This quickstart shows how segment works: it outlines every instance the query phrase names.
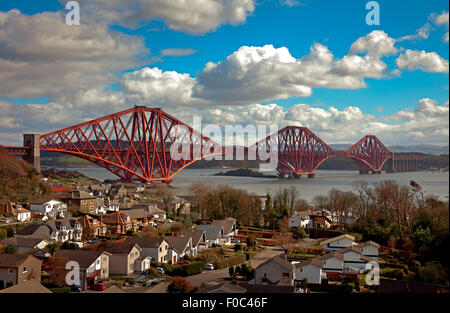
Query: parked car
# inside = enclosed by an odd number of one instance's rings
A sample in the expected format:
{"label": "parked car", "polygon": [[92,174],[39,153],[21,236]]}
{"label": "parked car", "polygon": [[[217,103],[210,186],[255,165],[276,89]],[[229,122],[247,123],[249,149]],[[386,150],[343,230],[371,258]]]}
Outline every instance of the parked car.
{"label": "parked car", "polygon": [[73,284],[72,286],[71,284],[71,292],[81,292],[82,290],[81,286],[79,285],[77,285]]}
{"label": "parked car", "polygon": [[173,220],[171,219],[167,219],[167,222],[172,223],[173,223]]}
{"label": "parked car", "polygon": [[94,284],[91,288],[93,290],[98,291],[102,291],[106,289],[107,288],[105,284],[103,283],[98,283]]}
{"label": "parked car", "polygon": [[230,241],[233,243],[240,243],[240,240],[239,240],[235,238],[231,238]]}
{"label": "parked car", "polygon": [[165,274],[165,270],[161,267],[156,267],[156,271],[161,274]]}
{"label": "parked car", "polygon": [[213,264],[209,263],[208,262],[205,266],[205,269],[208,270],[214,270],[214,268]]}

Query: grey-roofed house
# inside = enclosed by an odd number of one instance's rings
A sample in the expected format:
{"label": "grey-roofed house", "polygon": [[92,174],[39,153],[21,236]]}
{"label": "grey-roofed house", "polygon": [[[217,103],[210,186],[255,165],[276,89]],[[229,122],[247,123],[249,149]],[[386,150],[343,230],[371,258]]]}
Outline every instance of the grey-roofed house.
{"label": "grey-roofed house", "polygon": [[234,219],[226,218],[228,219],[220,220],[215,220],[210,224],[217,225],[222,225],[224,230],[224,236],[221,238],[220,243],[225,245],[229,245],[230,243],[231,236],[236,235],[238,233],[236,220]]}
{"label": "grey-roofed house", "polygon": [[380,246],[378,243],[371,241],[367,241],[354,246],[361,249],[362,251],[362,255],[369,258],[374,261],[378,261],[379,251]]}
{"label": "grey-roofed house", "polygon": [[130,243],[137,243],[142,250],[141,256],[151,257],[151,261],[162,263],[167,263],[168,259],[169,243],[165,239],[161,238],[131,237],[127,237],[125,242]]}
{"label": "grey-roofed house", "polygon": [[[85,250],[66,250],[60,249],[55,253],[55,257],[64,259],[68,261],[73,261],[78,263],[80,272],[80,285],[84,291],[87,285],[93,283],[104,280],[109,276],[109,272],[110,260],[111,254],[105,251]],[[64,272],[61,274],[66,275],[66,273]]]}
{"label": "grey-roofed house", "polygon": [[312,258],[307,260],[300,263],[295,264],[295,281],[298,282],[303,281],[301,280],[306,279],[308,284],[321,284],[321,280],[323,276],[322,268],[323,266],[323,261],[318,257]]}
{"label": "grey-roofed house", "polygon": [[166,236],[165,239],[168,243],[169,247],[168,256],[169,262],[173,264],[177,263],[178,261],[186,255],[192,255],[192,238],[185,236]]}
{"label": "grey-roofed house", "polygon": [[344,271],[348,272],[352,272],[356,270],[361,273],[371,269],[370,263],[372,259],[363,255],[362,250],[363,249],[353,246],[338,250],[340,254],[344,255]]}
{"label": "grey-roofed house", "polygon": [[224,230],[222,225],[219,225],[208,224],[204,225],[199,225],[196,229],[201,229],[205,231],[205,236],[207,247],[208,248],[212,247],[214,243],[215,244],[219,244],[220,242],[220,238],[224,236]]}
{"label": "grey-roofed house", "polygon": [[206,249],[206,234],[204,230],[202,229],[198,229],[194,230],[184,230],[180,231],[179,235],[182,236],[190,236],[192,239],[192,255],[196,255],[199,251]]}
{"label": "grey-roofed house", "polygon": [[319,257],[319,258],[323,263],[322,271],[326,272],[343,272],[344,266],[344,255],[338,252],[334,251],[335,252],[331,252]]}
{"label": "grey-roofed house", "polygon": [[67,241],[82,241],[83,228],[82,223],[75,218],[65,218],[67,219],[51,220],[48,221],[44,224],[51,230],[51,238],[56,241],[64,242]]}
{"label": "grey-roofed house", "polygon": [[27,236],[23,236],[19,235],[17,236],[11,237],[0,241],[0,243],[6,246],[10,245],[15,246],[16,250],[22,253],[31,253],[39,250],[43,250],[50,242],[38,236],[32,236],[34,235]]}
{"label": "grey-roofed house", "polygon": [[292,286],[294,285],[295,273],[295,266],[288,261],[286,256],[284,253],[283,255],[274,257],[264,262],[258,266],[255,270],[255,276],[253,282],[255,284],[262,284]]}

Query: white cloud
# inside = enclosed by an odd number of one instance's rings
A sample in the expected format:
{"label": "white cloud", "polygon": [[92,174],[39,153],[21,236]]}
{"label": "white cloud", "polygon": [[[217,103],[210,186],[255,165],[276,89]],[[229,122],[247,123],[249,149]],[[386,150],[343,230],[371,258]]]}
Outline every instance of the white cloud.
{"label": "white cloud", "polygon": [[297,6],[301,4],[300,1],[296,0],[280,0],[281,5],[288,6],[288,7],[292,7]]}
{"label": "white cloud", "polygon": [[396,54],[398,50],[394,45],[396,40],[390,37],[383,31],[375,30],[370,33],[364,37],[359,38],[357,41],[353,43],[350,49],[350,53],[366,53],[373,56],[380,57],[385,55]]}
{"label": "white cloud", "polygon": [[160,55],[164,57],[165,56],[186,56],[194,54],[198,52],[197,50],[186,48],[188,49],[175,48],[177,49],[171,48],[167,48],[169,49],[165,49],[161,50]]}
{"label": "white cloud", "polygon": [[431,31],[432,27],[430,23],[427,23],[417,30],[415,34],[411,35],[404,36],[396,40],[398,42],[409,40],[426,39],[428,39],[429,35]]}
{"label": "white cloud", "polygon": [[[442,26],[446,28],[448,30],[449,28],[449,12],[447,12],[443,11],[442,13],[438,15],[436,14],[432,14],[430,17],[431,20],[438,26]],[[442,40],[447,43],[449,42],[449,32],[447,31],[444,35],[443,34]]]}
{"label": "white cloud", "polygon": [[115,79],[114,72],[134,67],[140,64],[139,58],[149,52],[139,37],[126,35],[122,33],[112,31],[105,25],[96,24],[88,25],[83,24],[75,27],[66,25],[63,17],[60,13],[48,12],[31,15],[24,15],[16,10],[5,12],[0,12],[0,80],[0,95],[4,97],[40,97],[44,95],[49,97],[66,92],[71,92],[75,89],[81,89],[96,85],[109,83]]}
{"label": "white cloud", "polygon": [[201,34],[212,31],[225,24],[230,24],[234,25],[245,22],[248,15],[253,14],[255,7],[255,0],[169,0],[90,0],[80,4],[90,18],[110,23],[118,23],[128,27],[137,27],[153,19],[163,19],[168,27],[174,30],[183,31],[194,34]]}
{"label": "white cloud", "polygon": [[449,62],[441,57],[435,52],[431,52],[412,50],[408,49],[396,59],[396,63],[399,69],[404,69],[413,70],[420,69],[426,72],[445,73],[449,73]]}

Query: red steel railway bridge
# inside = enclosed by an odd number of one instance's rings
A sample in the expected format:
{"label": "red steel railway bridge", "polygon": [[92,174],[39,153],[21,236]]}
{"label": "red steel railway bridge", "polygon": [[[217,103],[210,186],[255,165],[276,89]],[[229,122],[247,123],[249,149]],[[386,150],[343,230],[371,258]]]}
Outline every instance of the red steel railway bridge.
{"label": "red steel railway bridge", "polygon": [[[68,154],[88,160],[110,171],[125,180],[151,182],[155,181],[170,182],[182,169],[203,158],[223,155],[227,148],[217,143],[160,109],[137,106],[136,107],[42,135],[34,134],[24,134],[24,147],[5,147],[9,154],[21,156],[40,172],[40,151],[50,151]],[[381,173],[383,166],[388,162],[387,171],[394,172],[415,171],[421,168],[422,156],[394,156],[376,136],[368,135],[346,150],[334,150],[308,129],[304,127],[288,126],[246,148],[244,153],[252,152],[255,156],[276,157],[277,163],[276,169],[281,177],[299,178],[302,174],[312,178],[316,170],[323,162],[334,157],[347,157],[353,159],[359,166],[361,174]]]}

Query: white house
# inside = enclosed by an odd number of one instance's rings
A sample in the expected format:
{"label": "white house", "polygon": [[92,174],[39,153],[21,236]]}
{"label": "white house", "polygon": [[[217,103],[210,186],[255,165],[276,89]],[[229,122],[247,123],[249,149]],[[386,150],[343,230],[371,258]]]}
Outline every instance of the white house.
{"label": "white house", "polygon": [[330,251],[334,251],[349,247],[356,245],[355,240],[356,239],[352,236],[347,234],[344,234],[339,236],[325,240],[321,242],[320,241],[320,246],[325,250]]}
{"label": "white house", "polygon": [[316,257],[317,258],[312,258],[300,263],[295,264],[295,281],[298,282],[302,281],[303,279],[307,279],[307,284],[321,284],[323,273],[322,271],[323,263],[321,259]]}
{"label": "white house", "polygon": [[362,251],[362,255],[367,257],[374,261],[378,261],[379,251],[380,245],[375,242],[371,241],[367,241],[360,244],[356,245],[356,247],[361,249]]}
{"label": "white house", "polygon": [[168,254],[167,254],[169,262],[172,264],[176,263],[182,258],[186,255],[193,256],[192,245],[192,237],[182,236],[172,236],[174,237],[166,236],[165,239],[169,246]]}
{"label": "white house", "polygon": [[214,244],[218,244],[220,243],[220,239],[224,236],[224,230],[222,225],[215,225],[209,224],[211,225],[199,225],[196,229],[201,229],[205,231],[205,235],[206,243],[208,248],[213,246]]}
{"label": "white house", "polygon": [[17,221],[23,222],[30,221],[31,219],[31,212],[28,210],[20,206],[16,206],[18,207],[11,209],[12,213]]}
{"label": "white house", "polygon": [[364,273],[372,267],[370,263],[372,260],[367,257],[362,255],[362,249],[352,246],[337,251],[344,256],[344,267],[345,271],[349,271],[349,269],[357,269],[360,273]]}
{"label": "white house", "polygon": [[289,220],[289,228],[296,228],[300,226],[300,227],[307,228],[309,225],[311,220],[310,217],[310,212],[308,211],[295,211]]}
{"label": "white house", "polygon": [[67,204],[64,203],[57,200],[51,199],[39,199],[32,201],[30,204],[30,210],[31,212],[40,213],[44,214],[50,218],[65,217],[67,210]]}
{"label": "white house", "polygon": [[264,284],[286,286],[294,286],[295,270],[295,266],[288,261],[285,254],[280,256],[276,256],[266,261],[258,266],[255,270],[255,274],[253,282],[256,284]]}
{"label": "white house", "polygon": [[325,272],[343,272],[344,266],[344,255],[338,252],[331,252],[324,255],[319,258],[323,263],[322,271]]}

